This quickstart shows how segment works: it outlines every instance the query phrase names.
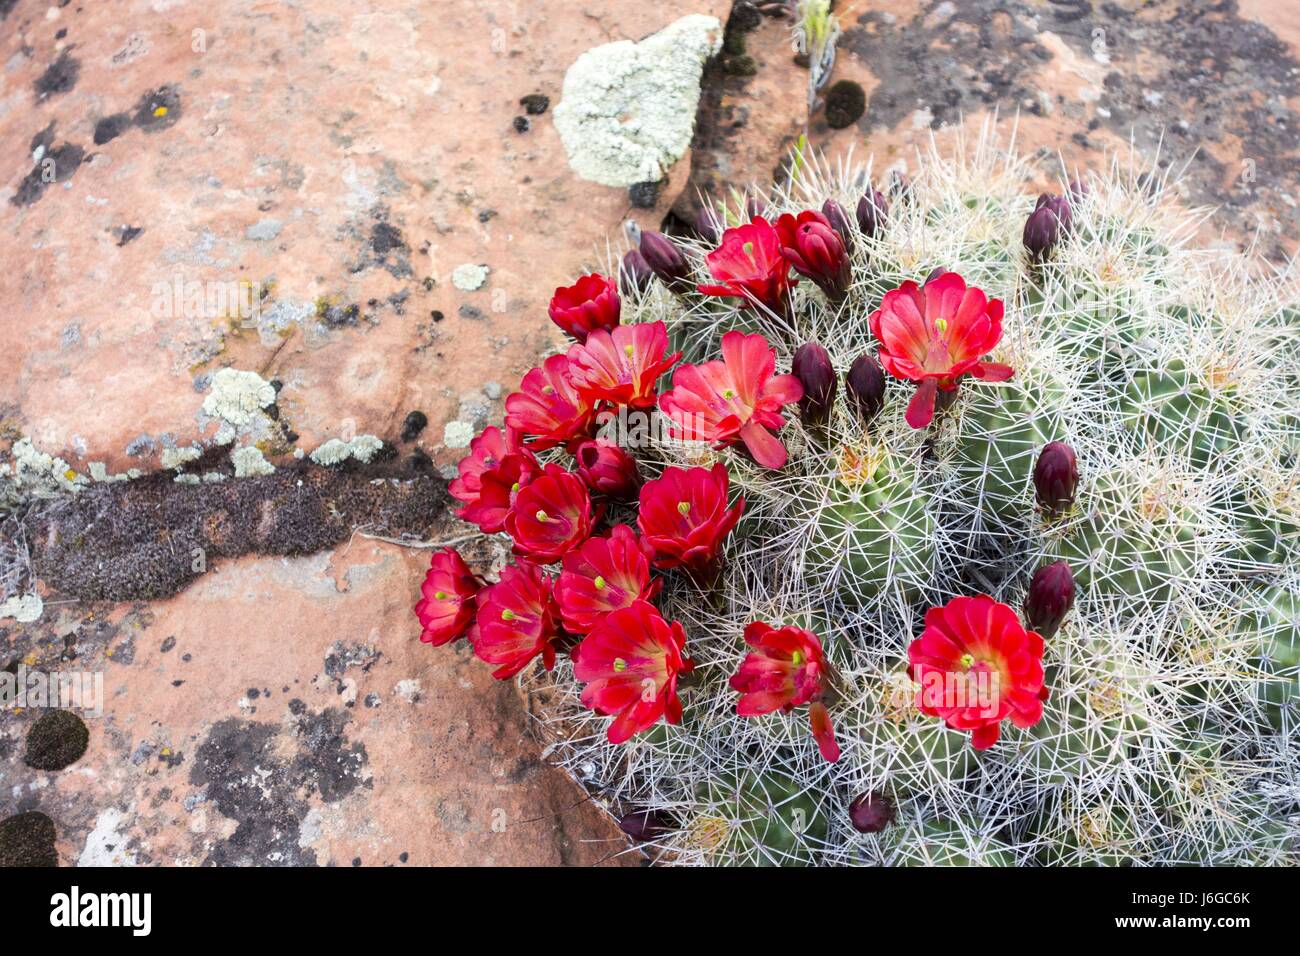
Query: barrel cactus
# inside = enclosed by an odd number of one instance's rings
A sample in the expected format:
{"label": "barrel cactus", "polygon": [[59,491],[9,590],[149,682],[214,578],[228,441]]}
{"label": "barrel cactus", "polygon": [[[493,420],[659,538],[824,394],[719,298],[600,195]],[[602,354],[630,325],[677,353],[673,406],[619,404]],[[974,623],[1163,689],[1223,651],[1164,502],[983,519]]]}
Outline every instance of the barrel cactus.
{"label": "barrel cactus", "polygon": [[[1297,862],[1300,773],[1297,610],[1300,600],[1300,331],[1295,288],[1254,264],[1193,246],[1197,216],[1182,209],[1161,180],[1117,162],[1034,202],[1026,163],[988,132],[945,153],[933,147],[912,178],[887,185],[865,167],[804,156],[775,188],[711,209],[690,236],[647,235],[603,276],[556,296],[551,315],[576,343],[532,372],[507,402],[506,432],[490,429],[475,444],[451,489],[484,533],[510,536],[518,569],[471,582],[450,555],[435,557],[418,611],[430,644],[466,635],[476,652],[535,695],[549,753],[614,814],[642,821],[630,829],[658,862],[691,864],[1088,865]],[[969,679],[970,701],[927,696],[935,677]]]}

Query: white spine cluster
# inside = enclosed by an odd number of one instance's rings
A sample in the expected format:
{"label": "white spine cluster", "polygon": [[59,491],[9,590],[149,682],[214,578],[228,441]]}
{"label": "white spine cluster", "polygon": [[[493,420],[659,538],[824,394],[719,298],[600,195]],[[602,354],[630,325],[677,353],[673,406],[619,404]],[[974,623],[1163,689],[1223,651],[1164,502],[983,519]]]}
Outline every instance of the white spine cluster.
{"label": "white spine cluster", "polygon": [[[1300,310],[1294,275],[1189,245],[1203,214],[1181,210],[1158,172],[1116,161],[1086,179],[1087,194],[1073,203],[1073,230],[1039,269],[1028,269],[1020,235],[1033,203],[1025,164],[988,129],[947,157],[933,147],[876,238],[854,234],[854,285],[844,305],[834,310],[811,281],[798,283],[791,321],[734,308],[727,300],[674,297],[660,286],[623,300],[623,322],[664,320],[690,362],[715,356],[721,334],[733,328],[765,333],[784,372],[796,345],[814,339],[826,347],[840,373],[875,344],[866,319],[885,291],[943,266],[1006,302],[1005,336],[993,358],[1017,370],[1006,385],[963,384],[955,404],[926,432],[901,421],[911,388],[891,381],[883,414],[865,429],[840,400],[826,436],[817,438],[792,421],[779,435],[792,452],[783,471],[764,471],[731,451],[718,452],[748,506],[728,545],[722,582],[707,594],[674,577],[661,598],[664,617],[682,621],[697,668],[682,690],[685,718],[613,747],[604,740],[605,720],[582,708],[568,662],[523,680],[546,699],[541,718],[554,756],[615,812],[655,808],[672,823],[660,858],[676,863],[1055,864],[1295,863],[1300,853],[1300,677]],[[1025,732],[1008,725],[991,751],[974,753],[967,737],[916,711],[905,671],[906,650],[926,608],[961,594],[985,593],[1018,608],[1033,570],[1061,556],[1070,562],[1080,583],[1076,606],[1045,652],[1050,697],[1042,723]],[[831,708],[844,757],[833,766],[821,760],[801,713],[741,719],[727,681],[745,653],[741,630],[755,619],[800,623],[819,634],[840,676],[840,698]],[[851,212],[871,180],[871,168],[805,158],[794,181],[767,197],[770,218],[837,200]],[[1083,479],[1074,511],[1051,523],[1034,510],[1031,471],[1041,445],[1066,440],[1077,453]],[[850,826],[847,804],[866,791],[890,795],[899,816],[883,833],[863,836]],[[649,474],[670,463],[700,464],[699,453],[661,446],[635,451]],[[698,269],[707,247],[690,247]]]}

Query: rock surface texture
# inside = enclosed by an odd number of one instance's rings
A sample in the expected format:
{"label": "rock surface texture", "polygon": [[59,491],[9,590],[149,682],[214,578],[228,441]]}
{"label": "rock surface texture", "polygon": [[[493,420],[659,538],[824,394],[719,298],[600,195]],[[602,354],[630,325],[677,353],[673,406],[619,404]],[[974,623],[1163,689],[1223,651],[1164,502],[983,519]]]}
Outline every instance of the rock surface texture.
{"label": "rock surface texture", "polygon": [[[18,513],[0,523],[0,670],[100,676],[99,713],[65,705],[73,720],[36,704],[0,709],[0,863],[242,864],[635,863],[639,858],[591,796],[545,763],[543,730],[466,649],[421,646],[411,609],[429,552],[373,538],[459,539],[466,531],[447,515],[444,480],[472,433],[502,417],[502,397],[561,337],[545,316],[552,289],[605,265],[625,219],[653,229],[693,222],[698,196],[772,180],[802,133],[830,154],[868,150],[882,176],[915,164],[914,148],[997,113],[1041,154],[1043,187],[1129,141],[1170,170],[1185,167],[1188,201],[1222,206],[1205,230],[1212,240],[1282,255],[1295,250],[1300,23],[1289,5],[1258,2],[893,2],[849,6],[832,79],[862,84],[866,113],[842,130],[806,110],[807,72],[793,58],[789,22],[720,0],[654,3],[434,2],[267,4],[249,0],[126,0],[111,5],[0,0],[0,210],[5,268],[0,271],[0,508]],[[475,541],[467,554],[487,571],[499,555]]]}

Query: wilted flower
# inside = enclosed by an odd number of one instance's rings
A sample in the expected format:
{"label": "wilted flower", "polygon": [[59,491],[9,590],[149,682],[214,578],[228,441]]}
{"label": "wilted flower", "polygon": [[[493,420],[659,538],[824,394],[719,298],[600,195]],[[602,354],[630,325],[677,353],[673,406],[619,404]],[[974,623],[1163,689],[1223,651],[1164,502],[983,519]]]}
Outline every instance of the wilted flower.
{"label": "wilted flower", "polygon": [[950,728],[972,732],[971,745],[977,750],[989,749],[998,739],[1001,721],[1009,717],[1017,727],[1028,728],[1041,720],[1046,692],[1042,662],[1044,644],[1041,635],[1023,628],[1013,609],[986,596],[952,598],[946,605],[926,611],[924,632],[908,646],[911,679],[922,686],[917,695],[918,708],[926,715],[941,717]]}
{"label": "wilted flower", "polygon": [[476,604],[475,599],[480,587],[479,582],[457,552],[451,548],[445,548],[432,555],[429,568],[421,587],[421,598],[413,609],[422,627],[420,641],[436,646],[444,645],[463,636],[475,618]]}
{"label": "wilted flower", "polygon": [[854,799],[849,807],[850,822],[855,829],[863,833],[880,833],[895,820],[896,810],[893,800],[886,794],[866,792]]}
{"label": "wilted flower", "polygon": [[651,580],[651,551],[627,525],[616,525],[608,537],[593,537],[563,557],[563,569],[556,584],[555,593],[566,628],[576,634],[586,634],[607,614],[625,607],[639,599],[651,601],[659,590],[660,582]]}
{"label": "wilted flower", "polygon": [[1027,219],[1023,233],[1023,242],[1035,262],[1046,258],[1061,236],[1068,234],[1071,223],[1071,215],[1069,201],[1064,197],[1044,193],[1039,197],[1035,209]]}
{"label": "wilted flower", "polygon": [[635,248],[627,251],[622,258],[619,269],[619,287],[622,295],[645,294],[650,288],[654,278],[654,274],[641,252]]}
{"label": "wilted flower", "polygon": [[845,377],[846,392],[851,407],[864,425],[870,424],[883,408],[886,383],[884,373],[876,359],[869,353],[864,353],[855,360]]}
{"label": "wilted flower", "polygon": [[803,397],[800,382],[793,375],[775,375],[775,353],[761,334],[746,334],[733,330],[724,335],[721,342],[723,358],[700,365],[682,365],[674,372],[672,389],[660,397],[660,408],[671,421],[677,438],[712,442],[718,448],[741,440],[759,465],[773,469],[783,467],[787,458],[785,446],[767,429],[778,429],[785,423],[780,408]]}
{"label": "wilted flower", "polygon": [[598,439],[590,439],[577,446],[574,451],[577,472],[593,491],[620,500],[627,500],[635,497],[640,483],[637,461],[618,445]]}
{"label": "wilted flower", "polygon": [[1056,516],[1068,511],[1075,501],[1079,477],[1076,457],[1072,448],[1063,442],[1053,441],[1044,446],[1035,464],[1033,475],[1036,498],[1042,509],[1050,515]]}
{"label": "wilted flower", "polygon": [[595,402],[580,394],[573,383],[569,361],[566,355],[555,355],[546,359],[541,367],[531,369],[522,379],[519,391],[507,396],[505,421],[511,437],[536,450],[542,450],[561,444],[572,443],[587,436],[594,421],[596,411]]}
{"label": "wilted flower", "polygon": [[854,245],[852,226],[850,226],[848,213],[841,204],[832,199],[827,199],[822,205],[822,213],[830,225],[839,236],[847,253],[852,253]]}
{"label": "wilted flower", "polygon": [[579,545],[590,536],[593,524],[592,504],[586,485],[581,478],[555,464],[546,464],[541,474],[519,492],[505,522],[505,529],[515,541],[515,552],[541,564],[551,564]]}
{"label": "wilted flower", "polygon": [[905,415],[909,426],[922,429],[932,421],[938,391],[954,392],[965,374],[990,382],[1002,382],[1013,375],[1011,367],[981,359],[998,344],[1002,334],[1003,305],[1000,300],[989,300],[981,289],[967,286],[960,274],[947,272],[920,288],[911,280],[885,294],[880,307],[868,317],[871,329],[881,343],[880,360],[885,369],[898,378],[919,383]]}
{"label": "wilted flower", "polygon": [[737,714],[745,717],[758,716],[778,710],[787,713],[804,704],[811,704],[809,714],[812,731],[822,755],[828,762],[838,761],[840,753],[828,712],[822,698],[829,688],[830,674],[820,640],[810,631],[794,626],[775,628],[764,622],[755,622],[745,627],[744,640],[754,650],[747,655],[736,674],[730,678],[730,687],[742,695],[737,703]]}
{"label": "wilted flower", "polygon": [[860,230],[869,240],[875,238],[884,225],[888,214],[888,201],[880,191],[872,188],[859,201],[856,210],[856,216]]}
{"label": "wilted flower", "polygon": [[789,313],[789,290],[793,282],[789,276],[789,265],[782,252],[781,241],[776,229],[765,219],[758,217],[750,223],[726,230],[723,235],[720,246],[705,257],[706,264],[715,283],[698,285],[698,291],[706,295],[739,297],[746,306],[766,308],[780,317]]}
{"label": "wilted flower", "polygon": [[600,714],[616,716],[606,732],[611,744],[622,743],[636,733],[650,728],[662,717],[670,724],[678,724],[681,718],[681,704],[676,693],[677,676],[691,670],[694,664],[684,654],[686,635],[680,623],[667,624],[656,609],[646,601],[638,600],[627,607],[610,613],[584,639],[574,653],[574,678],[587,684],[581,695],[582,702]]}
{"label": "wilted flower", "polygon": [[506,679],[518,673],[534,658],[540,655],[547,670],[553,669],[556,654],[553,644],[556,628],[552,596],[552,580],[536,565],[523,559],[502,569],[500,582],[479,592],[476,620],[469,636],[476,656],[488,663],[500,665],[492,674],[496,679]]}
{"label": "wilted flower", "polygon": [[792,361],[792,373],[802,386],[803,394],[799,402],[801,417],[806,426],[824,426],[832,410],[838,385],[836,374],[827,351],[818,342],[807,342],[795,351]]}
{"label": "wilted flower", "polygon": [[579,342],[585,341],[589,333],[596,329],[613,329],[619,325],[620,311],[620,300],[614,281],[597,273],[581,277],[574,285],[556,289],[549,306],[549,315],[553,322],[566,333]]}
{"label": "wilted flower", "polygon": [[851,266],[843,241],[824,215],[808,209],[798,215],[784,214],[777,220],[776,227],[784,257],[799,273],[813,280],[832,302],[840,302],[844,297],[851,282]]}
{"label": "wilted flower", "polygon": [[647,544],[654,549],[656,566],[662,568],[683,566],[705,577],[719,559],[723,541],[738,521],[744,506],[744,498],[739,498],[734,506],[728,507],[729,477],[726,467],[719,462],[710,470],[702,468],[667,468],[658,479],[648,482],[642,487],[639,502],[638,524]]}
{"label": "wilted flower", "polygon": [[672,292],[679,293],[693,291],[690,266],[681,250],[667,237],[661,233],[653,231],[642,232],[640,243],[640,252],[649,268]]}
{"label": "wilted flower", "polygon": [[1032,577],[1026,596],[1023,610],[1026,621],[1031,629],[1047,640],[1053,637],[1074,603],[1076,587],[1072,572],[1066,560],[1059,560],[1039,568]]}
{"label": "wilted flower", "polygon": [[570,378],[577,390],[590,402],[604,401],[636,408],[654,407],[657,379],[681,357],[680,351],[667,356],[668,340],[666,328],[662,320],[651,323],[620,326],[611,332],[593,331],[582,344],[573,345],[568,352]]}

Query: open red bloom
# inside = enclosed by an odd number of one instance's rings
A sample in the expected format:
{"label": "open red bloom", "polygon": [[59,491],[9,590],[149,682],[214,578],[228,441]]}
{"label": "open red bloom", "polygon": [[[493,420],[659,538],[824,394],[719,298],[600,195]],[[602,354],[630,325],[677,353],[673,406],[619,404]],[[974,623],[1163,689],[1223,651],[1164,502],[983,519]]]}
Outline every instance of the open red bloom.
{"label": "open red bloom", "polygon": [[741,440],[756,462],[765,467],[778,469],[787,461],[787,449],[768,429],[778,429],[785,423],[780,408],[803,397],[803,390],[797,378],[790,374],[774,375],[776,354],[761,334],[747,334],[734,330],[726,333],[721,340],[723,359],[696,365],[683,365],[674,372],[672,389],[660,397],[660,408],[672,423],[675,437],[712,442],[717,448]]}
{"label": "open red bloom", "polygon": [[814,281],[833,302],[842,300],[851,282],[851,265],[841,236],[821,212],[807,210],[796,216],[786,213],[777,220],[776,227],[784,257],[801,274]]}
{"label": "open red bloom", "polygon": [[627,525],[616,525],[608,537],[591,537],[579,548],[563,556],[563,568],[556,585],[555,594],[567,629],[576,634],[585,634],[594,628],[605,615],[628,606],[637,599],[653,600],[662,582],[651,580],[650,559],[652,552]]}
{"label": "open red bloom", "polygon": [[579,342],[585,341],[591,331],[598,329],[612,329],[619,325],[621,303],[614,280],[598,274],[582,276],[573,286],[557,288],[550,302],[549,315],[553,322],[566,333]]}
{"label": "open red bloom", "polygon": [[467,502],[457,513],[461,519],[477,525],[484,533],[493,534],[505,530],[505,522],[514,505],[518,493],[540,473],[540,467],[531,452],[522,451],[508,453],[476,478],[479,487],[474,499]]}
{"label": "open red bloom", "polygon": [[962,276],[948,271],[921,287],[911,280],[885,294],[880,307],[869,316],[870,327],[881,344],[880,363],[895,377],[919,383],[906,414],[906,421],[914,428],[926,427],[932,419],[938,390],[954,391],[964,374],[993,383],[1007,380],[1014,372],[1006,365],[981,361],[998,343],[1002,334],[1003,302],[988,299],[982,290],[967,286]]}
{"label": "open red bloom", "polygon": [[977,750],[989,749],[998,739],[1001,721],[1008,716],[1017,727],[1027,728],[1041,720],[1046,693],[1042,660],[1045,643],[1039,634],[1024,629],[1013,609],[985,595],[957,598],[926,612],[924,631],[908,648],[911,678],[921,685],[916,701],[922,713],[943,718],[950,728],[972,732],[972,746]]}
{"label": "open red bloom", "polygon": [[436,646],[445,645],[463,636],[475,618],[476,604],[475,599],[480,587],[478,581],[458,553],[453,548],[445,548],[432,555],[430,565],[421,588],[421,598],[413,608],[422,628],[420,641]]}
{"label": "open red bloom", "polygon": [[634,458],[619,445],[600,439],[591,439],[581,443],[574,450],[577,472],[593,491],[620,500],[629,500],[635,496],[640,482],[638,466]]}
{"label": "open red bloom", "polygon": [[519,672],[535,657],[541,655],[546,669],[553,669],[556,656],[553,640],[556,630],[552,593],[553,581],[536,564],[522,560],[503,569],[498,583],[479,592],[476,619],[469,636],[476,656],[488,663],[500,665],[492,674],[496,679],[505,679]]}
{"label": "open red bloom", "polygon": [[719,247],[706,255],[705,262],[716,283],[698,285],[699,292],[708,295],[740,297],[747,306],[764,307],[781,317],[789,313],[789,289],[795,283],[789,276],[790,266],[783,255],[780,239],[776,230],[765,218],[757,217],[751,223],[725,230]]}
{"label": "open red bloom", "polygon": [[469,453],[458,462],[458,477],[449,483],[448,490],[452,496],[465,503],[472,503],[478,500],[482,473],[497,466],[507,453],[505,438],[499,429],[490,425],[471,441]]}
{"label": "open red bloom", "polygon": [[656,552],[655,565],[661,568],[684,567],[700,576],[705,576],[719,558],[723,541],[738,521],[745,505],[743,496],[728,509],[729,476],[725,466],[719,462],[712,470],[697,467],[689,469],[667,468],[659,479],[647,482],[642,488],[639,499],[638,525],[646,541]]}
{"label": "open red bloom", "polygon": [[778,710],[786,713],[803,704],[810,704],[810,724],[822,756],[830,763],[839,760],[840,752],[822,695],[829,688],[829,670],[820,640],[808,630],[793,626],[774,628],[763,622],[755,622],[745,627],[744,640],[755,650],[747,655],[736,674],[730,678],[730,687],[742,695],[737,703],[737,713],[744,717],[759,716]]}
{"label": "open red bloom", "polygon": [[690,671],[694,665],[684,654],[686,635],[679,621],[668,624],[650,603],[639,599],[627,607],[611,612],[584,639],[575,651],[574,678],[587,684],[581,695],[582,702],[602,715],[616,715],[606,732],[609,743],[617,744],[652,726],[662,717],[670,724],[680,723],[682,708],[676,693],[677,675]]}
{"label": "open red bloom", "polygon": [[586,485],[581,478],[554,463],[543,466],[542,474],[520,490],[505,520],[505,529],[515,541],[515,552],[541,564],[550,564],[578,546],[590,535],[593,523],[592,505]]}
{"label": "open red bloom", "polygon": [[656,396],[656,384],[659,377],[681,357],[680,351],[667,357],[668,339],[664,322],[657,322],[618,327],[611,332],[600,330],[593,331],[582,344],[572,346],[568,353],[572,381],[577,389],[591,401],[603,400],[636,408],[654,407]]}
{"label": "open red bloom", "polygon": [[523,377],[519,391],[507,396],[505,421],[513,439],[517,438],[533,449],[542,450],[585,437],[591,428],[596,412],[594,403],[580,394],[573,384],[568,357],[557,354],[546,359],[541,367],[533,368]]}

